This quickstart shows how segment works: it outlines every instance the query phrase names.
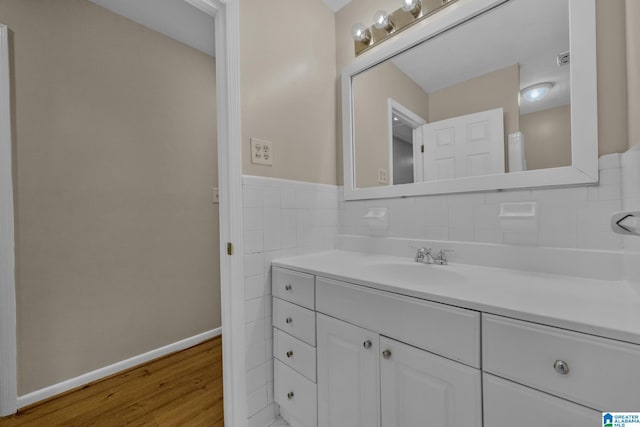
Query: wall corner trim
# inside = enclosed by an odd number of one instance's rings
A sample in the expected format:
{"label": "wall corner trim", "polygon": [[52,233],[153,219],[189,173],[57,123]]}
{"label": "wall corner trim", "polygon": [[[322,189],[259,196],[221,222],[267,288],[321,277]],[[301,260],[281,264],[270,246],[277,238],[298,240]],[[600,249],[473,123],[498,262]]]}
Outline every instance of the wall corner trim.
{"label": "wall corner trim", "polygon": [[17,407],[22,408],[82,386],[120,372],[151,361],[175,352],[183,350],[201,343],[207,340],[218,336],[222,334],[222,328],[219,327],[202,333],[132,357],[64,381],[32,392],[17,398]]}
{"label": "wall corner trim", "polygon": [[9,61],[9,29],[4,25],[0,24],[0,417],[14,413],[16,409],[17,383],[16,307],[15,286],[14,202],[13,186],[11,110],[10,66]]}

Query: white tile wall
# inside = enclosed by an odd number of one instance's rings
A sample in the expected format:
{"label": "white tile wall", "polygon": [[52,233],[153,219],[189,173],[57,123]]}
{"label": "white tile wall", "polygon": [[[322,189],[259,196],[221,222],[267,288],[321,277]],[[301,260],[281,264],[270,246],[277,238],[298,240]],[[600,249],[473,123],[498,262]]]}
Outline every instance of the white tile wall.
{"label": "white tile wall", "polygon": [[[629,211],[636,211],[640,210],[640,146],[637,146],[622,155],[622,181],[623,209]],[[640,236],[624,236],[624,242],[626,271],[627,277],[640,296]]]}
{"label": "white tile wall", "polygon": [[277,414],[273,401],[273,365],[272,350],[273,346],[271,292],[271,263],[273,259],[334,248],[338,225],[338,190],[335,186],[249,176],[243,176],[243,200],[245,296],[247,347],[247,398],[250,426],[262,427],[272,422]]}
{"label": "white tile wall", "polygon": [[[600,184],[596,186],[475,193],[401,198],[376,201],[340,201],[339,206],[341,220],[339,230],[341,234],[366,236],[389,237],[530,246],[609,250],[623,250],[623,240],[609,229],[609,218],[612,212],[622,210],[622,179],[620,153],[600,157]],[[505,231],[501,228],[498,216],[500,203],[533,201],[537,203],[538,221],[537,231],[519,232]],[[366,207],[379,207],[389,208],[389,230],[372,232],[361,218],[366,213]],[[627,174],[640,183],[640,166]],[[636,193],[631,193],[632,189],[627,189],[630,195],[634,194],[640,199],[640,184]]]}
{"label": "white tile wall", "polygon": [[[633,153],[607,155],[600,158],[600,182],[599,186],[411,197],[398,199],[345,202],[340,189],[335,186],[249,176],[243,176],[243,205],[247,350],[247,389],[250,427],[261,427],[270,423],[278,413],[273,401],[273,366],[272,351],[270,262],[276,258],[335,248],[337,234],[434,240],[501,244],[535,247],[569,248],[626,251],[628,258],[628,275],[635,274],[640,292],[640,267],[634,268],[629,265],[640,265],[640,238],[622,238],[609,230],[609,217],[612,212],[624,209],[640,209],[640,148]],[[538,218],[537,232],[509,232],[501,230],[498,215],[500,203],[532,201],[537,202]],[[389,226],[387,231],[371,231],[362,217],[369,207],[387,207],[389,211]]]}

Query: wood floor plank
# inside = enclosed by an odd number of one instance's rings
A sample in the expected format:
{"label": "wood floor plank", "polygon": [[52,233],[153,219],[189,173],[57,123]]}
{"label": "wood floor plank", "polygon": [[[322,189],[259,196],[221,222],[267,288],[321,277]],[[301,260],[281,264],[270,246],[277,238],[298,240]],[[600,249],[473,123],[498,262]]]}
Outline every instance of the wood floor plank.
{"label": "wood floor plank", "polygon": [[[64,399],[58,398],[51,399],[20,411],[21,415],[29,414],[35,411],[39,417],[48,417],[50,413],[62,411],[67,407],[70,412],[75,405],[80,402],[88,402],[92,399],[102,399],[105,392],[110,394],[121,388],[126,388],[129,383],[139,381],[142,379],[148,379],[152,373],[166,369],[182,363],[187,359],[205,350],[210,351],[209,345],[204,349],[197,346],[185,350],[156,360],[144,365],[130,369],[94,383],[86,385],[80,389],[84,393],[69,393],[64,396]],[[217,343],[221,350],[221,343]]]}
{"label": "wood floor plank", "polygon": [[22,410],[16,415],[0,419],[0,427],[51,427],[55,426],[76,427],[159,426],[200,426],[213,427],[223,426],[222,348],[220,336],[199,345],[128,370],[61,396]]}

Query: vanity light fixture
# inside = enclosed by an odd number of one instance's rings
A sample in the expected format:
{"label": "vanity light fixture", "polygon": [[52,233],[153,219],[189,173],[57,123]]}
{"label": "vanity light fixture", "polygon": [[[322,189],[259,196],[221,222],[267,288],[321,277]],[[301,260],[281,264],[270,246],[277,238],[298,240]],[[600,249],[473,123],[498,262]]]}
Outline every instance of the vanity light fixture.
{"label": "vanity light fixture", "polygon": [[402,10],[411,14],[414,18],[418,18],[420,14],[422,9],[422,5],[421,0],[402,0]]}
{"label": "vanity light fixture", "polygon": [[427,17],[445,7],[457,1],[458,0],[440,0],[428,9],[421,0],[401,0],[401,7],[389,14],[382,9],[375,13],[373,25],[366,27],[360,23],[356,24],[352,27],[351,34],[354,41],[355,54],[357,56],[370,48]]}
{"label": "vanity light fixture", "polygon": [[368,46],[372,41],[370,28],[365,27],[362,23],[358,23],[353,25],[351,31],[354,41]]}
{"label": "vanity light fixture", "polygon": [[526,101],[531,102],[536,102],[541,100],[548,94],[550,90],[553,86],[553,83],[545,82],[546,83],[541,83],[530,86],[521,90],[521,95]]}
{"label": "vanity light fixture", "polygon": [[374,26],[378,29],[384,30],[388,33],[394,32],[395,27],[389,15],[386,11],[380,10],[375,13],[374,18]]}

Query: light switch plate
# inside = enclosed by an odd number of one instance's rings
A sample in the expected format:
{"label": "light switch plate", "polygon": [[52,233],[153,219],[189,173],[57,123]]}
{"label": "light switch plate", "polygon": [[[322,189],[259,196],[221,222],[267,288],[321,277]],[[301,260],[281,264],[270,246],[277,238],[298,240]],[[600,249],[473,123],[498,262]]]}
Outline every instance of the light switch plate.
{"label": "light switch plate", "polygon": [[273,151],[272,148],[272,142],[259,139],[255,138],[251,138],[250,142],[251,144],[251,162],[254,164],[258,164],[272,166]]}

